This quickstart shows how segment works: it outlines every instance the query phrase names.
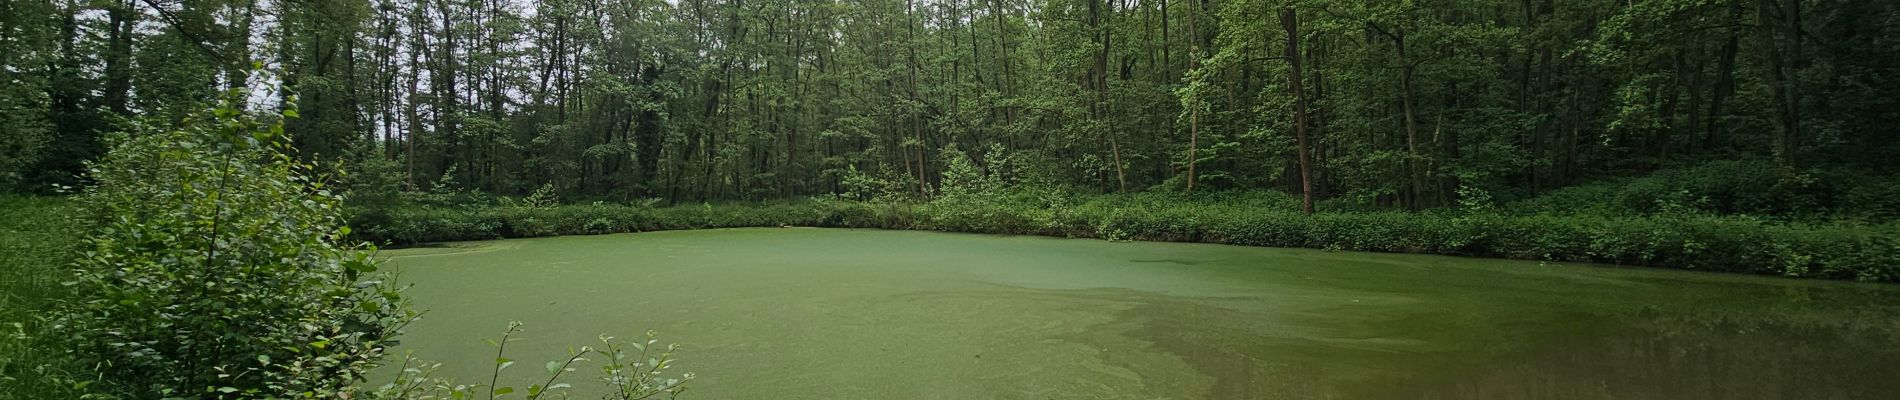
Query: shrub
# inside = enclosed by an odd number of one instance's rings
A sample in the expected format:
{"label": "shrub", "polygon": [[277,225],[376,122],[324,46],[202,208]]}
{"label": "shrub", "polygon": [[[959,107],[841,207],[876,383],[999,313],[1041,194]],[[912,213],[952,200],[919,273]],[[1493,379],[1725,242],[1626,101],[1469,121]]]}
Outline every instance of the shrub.
{"label": "shrub", "polygon": [[63,332],[81,365],[96,365],[99,382],[93,389],[104,394],[132,398],[336,397],[351,389],[381,356],[384,340],[411,317],[398,291],[373,274],[377,263],[366,250],[346,243],[339,198],[312,175],[310,166],[294,160],[277,118],[246,114],[228,105],[173,129],[146,129],[119,142],[91,171],[98,184],[80,198],[88,216],[99,224],[83,242],[84,251],[75,263],[74,297],[60,309],[53,329]]}
{"label": "shrub", "polygon": [[390,214],[439,219],[423,233],[409,232],[415,224],[398,217],[384,226],[365,226],[365,237],[408,243],[435,240],[458,240],[599,232],[601,226],[615,226],[614,232],[735,227],[806,226],[905,229],[1101,238],[1111,240],[1154,240],[1342,250],[1461,255],[1542,260],[1609,263],[1865,281],[1900,281],[1898,229],[1845,223],[1795,224],[1744,217],[1699,214],[1646,216],[1561,215],[1553,214],[1517,215],[1477,212],[1331,212],[1308,216],[1299,212],[1297,199],[1278,193],[1213,193],[1190,196],[1176,193],[1142,193],[1098,196],[1075,200],[1065,196],[1024,196],[1019,189],[1003,188],[986,195],[947,196],[925,203],[871,201],[864,202],[827,198],[771,203],[708,204],[659,208],[624,205],[565,206],[537,212],[537,217],[513,216],[515,223],[549,224],[535,229],[489,230],[487,214],[525,212],[514,208],[462,211],[422,207],[400,209]]}
{"label": "shrub", "polygon": [[1889,220],[1900,212],[1900,183],[1890,178],[1868,178],[1884,174],[1829,169],[1788,170],[1770,160],[1758,159],[1713,161],[1693,166],[1663,170],[1644,177],[1612,179],[1560,189],[1534,198],[1511,204],[1507,209],[1520,214],[1583,214],[1607,216],[1651,215],[1674,216],[1701,214],[1766,216],[1787,220],[1856,218],[1874,221]]}
{"label": "shrub", "polygon": [[1843,196],[1844,207],[1851,213],[1870,221],[1891,221],[1900,220],[1900,179],[1869,179],[1848,190]]}
{"label": "shrub", "polygon": [[[70,284],[71,298],[62,301],[45,329],[12,323],[0,345],[0,398],[13,398],[21,389],[54,398],[288,398],[387,399],[496,397],[517,389],[489,384],[459,385],[427,376],[434,367],[403,365],[394,383],[373,389],[357,387],[382,359],[385,347],[402,326],[418,316],[386,276],[376,274],[375,248],[352,243],[340,197],[305,164],[295,160],[276,116],[246,114],[227,105],[169,130],[149,129],[121,139],[91,173],[98,184],[79,197],[82,221],[96,225],[77,246],[48,246],[34,255],[46,256],[68,247],[80,248]],[[361,211],[349,218],[374,223],[388,236],[416,240],[593,233],[620,228],[605,216],[645,215],[650,210],[619,207],[551,207],[552,198],[542,194],[517,205],[496,208],[382,207]],[[657,348],[650,332],[646,342],[624,343],[603,336],[600,349],[584,348],[562,362],[550,363],[547,381],[522,387],[530,399],[567,396],[557,379],[591,355],[602,359],[603,380],[618,399],[672,398],[683,391],[691,373],[679,379],[668,373],[675,347]],[[48,285],[7,278],[0,287],[29,289]],[[496,350],[500,357],[520,325],[512,323]],[[49,348],[72,349],[53,357],[21,358]],[[51,332],[62,333],[49,347],[30,340]],[[514,363],[498,357],[496,374]],[[90,370],[74,375],[69,366],[87,366]],[[10,211],[15,199],[0,198]],[[11,291],[0,302],[13,303]]]}

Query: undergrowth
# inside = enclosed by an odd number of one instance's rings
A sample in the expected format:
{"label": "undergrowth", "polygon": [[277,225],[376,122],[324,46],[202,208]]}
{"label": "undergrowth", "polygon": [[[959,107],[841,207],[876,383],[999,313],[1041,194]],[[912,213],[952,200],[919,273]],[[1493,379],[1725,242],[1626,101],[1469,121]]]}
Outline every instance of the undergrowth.
{"label": "undergrowth", "polygon": [[1126,195],[1064,196],[1032,201],[1001,199],[937,199],[933,201],[861,201],[824,198],[763,203],[694,204],[667,207],[597,203],[584,205],[455,207],[409,205],[360,210],[352,223],[361,239],[392,244],[714,228],[791,226],[908,229],[1128,240],[1193,242],[1356,251],[1438,254],[1620,264],[1845,280],[1900,282],[1900,234],[1893,227],[1847,222],[1806,224],[1732,216],[1694,215],[1627,216],[1518,214],[1447,211],[1416,213],[1390,211],[1301,213],[1288,201],[1273,194],[1241,193],[1198,195],[1143,193]]}

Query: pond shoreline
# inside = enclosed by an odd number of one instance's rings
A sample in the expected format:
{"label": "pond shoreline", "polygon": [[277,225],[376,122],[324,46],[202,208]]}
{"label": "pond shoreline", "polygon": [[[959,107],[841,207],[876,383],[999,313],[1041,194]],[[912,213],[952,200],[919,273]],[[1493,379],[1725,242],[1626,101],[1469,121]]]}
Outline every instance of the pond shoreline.
{"label": "pond shoreline", "polygon": [[1300,214],[1296,212],[1202,204],[1092,204],[1054,209],[972,206],[952,207],[934,203],[879,203],[815,200],[799,202],[681,206],[659,208],[605,204],[540,207],[457,208],[412,206],[365,210],[351,219],[358,238],[395,247],[439,242],[717,228],[794,226],[936,231],[1136,241],[1226,244],[1230,245],[1459,256],[1504,259],[1590,263],[1868,282],[1900,283],[1900,234],[1855,226],[1776,224],[1720,218],[1625,218],[1537,215],[1460,215],[1390,212]]}

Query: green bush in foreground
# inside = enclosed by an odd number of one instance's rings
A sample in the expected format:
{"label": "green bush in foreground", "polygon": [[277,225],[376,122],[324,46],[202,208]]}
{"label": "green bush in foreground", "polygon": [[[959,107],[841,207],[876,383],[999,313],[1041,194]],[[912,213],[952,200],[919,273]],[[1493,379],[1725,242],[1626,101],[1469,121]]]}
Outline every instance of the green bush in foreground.
{"label": "green bush in foreground", "polygon": [[401,206],[362,211],[357,217],[363,239],[400,244],[448,241],[709,228],[792,226],[913,229],[1134,240],[1176,241],[1360,251],[1440,254],[1622,264],[1847,280],[1900,282],[1900,233],[1891,228],[1843,223],[1816,225],[1772,222],[1739,217],[1697,216],[1615,217],[1462,213],[1349,212],[1303,215],[1273,195],[1222,194],[1199,197],[1160,193],[1037,200],[947,197],[927,202],[861,202],[825,198],[771,203],[699,205],[664,207],[596,204],[549,207],[443,207]]}
{"label": "green bush in foreground", "polygon": [[309,166],[295,161],[276,117],[251,115],[228,106],[174,129],[147,129],[121,141],[90,173],[98,183],[79,198],[88,219],[97,222],[75,263],[74,296],[58,312],[51,330],[59,332],[79,364],[95,368],[94,393],[122,398],[331,398],[345,395],[382,356],[384,341],[414,317],[395,287],[376,275],[370,250],[347,243],[340,198],[314,179]]}
{"label": "green bush in foreground", "polygon": [[[0,388],[42,398],[211,399],[341,399],[494,398],[518,392],[491,379],[485,384],[461,384],[428,376],[433,367],[404,365],[389,385],[362,388],[400,328],[418,317],[389,276],[378,274],[374,248],[350,241],[339,196],[328,189],[307,164],[295,161],[277,116],[247,114],[226,105],[202,120],[188,120],[174,129],[149,129],[121,140],[90,173],[98,183],[78,198],[81,219],[95,224],[75,252],[48,249],[34,254],[62,258],[77,255],[72,274],[46,274],[36,280],[5,274],[4,288],[46,288],[43,280],[70,275],[69,290],[46,327],[15,324],[0,347]],[[683,392],[692,375],[676,378],[668,372],[675,347],[655,348],[651,333],[645,343],[623,343],[603,336],[601,349],[584,348],[562,362],[549,363],[547,381],[522,387],[528,398],[565,397],[567,385],[557,380],[591,355],[602,360],[602,380],[618,399],[669,398]],[[503,357],[519,325],[514,323],[496,346],[496,375],[515,363]],[[54,299],[45,293],[22,292],[36,302]],[[536,226],[528,220],[508,220],[509,227]],[[11,292],[3,304],[18,303]]]}

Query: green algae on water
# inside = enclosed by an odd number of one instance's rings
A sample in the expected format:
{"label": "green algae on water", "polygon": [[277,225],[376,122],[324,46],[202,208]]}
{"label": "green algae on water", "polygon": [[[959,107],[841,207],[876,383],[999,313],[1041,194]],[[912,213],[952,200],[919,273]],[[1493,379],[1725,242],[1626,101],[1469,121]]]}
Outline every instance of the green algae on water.
{"label": "green algae on water", "polygon": [[[1399,398],[1596,399],[1869,398],[1900,391],[1899,288],[1879,285],[1517,261],[1172,243],[1115,243],[1093,240],[872,230],[769,228],[669,232],[458,243],[448,247],[386,251],[426,315],[403,336],[403,349],[446,364],[440,374],[467,382],[486,381],[494,354],[484,343],[514,319],[528,324],[522,341],[510,344],[510,358],[528,361],[561,358],[568,347],[591,344],[599,334],[633,338],[650,328],[683,345],[679,368],[698,374],[691,397],[717,399],[1112,399]],[[598,395],[584,367],[574,379],[577,398]],[[533,380],[533,367],[504,373],[515,381]]]}

